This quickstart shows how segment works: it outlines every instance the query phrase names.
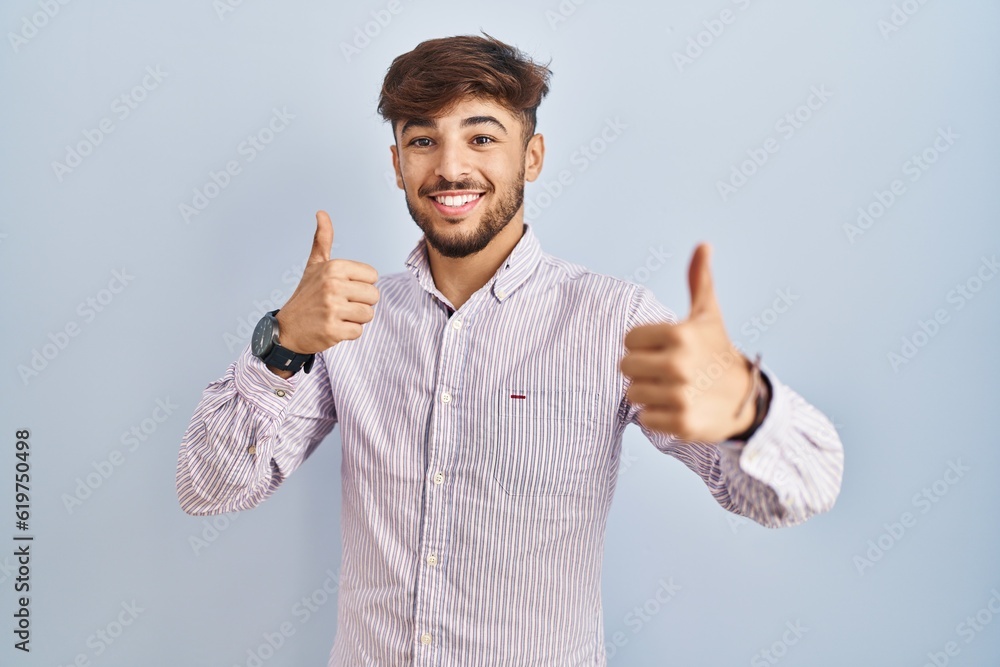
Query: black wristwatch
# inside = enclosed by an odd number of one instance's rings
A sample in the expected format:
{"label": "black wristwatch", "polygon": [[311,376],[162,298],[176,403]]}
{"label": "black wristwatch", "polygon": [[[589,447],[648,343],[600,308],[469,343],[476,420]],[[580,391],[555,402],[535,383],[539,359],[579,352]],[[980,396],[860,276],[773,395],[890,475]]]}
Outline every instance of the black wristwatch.
{"label": "black wristwatch", "polygon": [[251,343],[251,351],[253,355],[261,359],[266,365],[295,373],[301,368],[305,373],[309,373],[314,362],[315,354],[300,354],[278,345],[279,327],[275,316],[280,309],[266,313],[257,324],[253,333]]}

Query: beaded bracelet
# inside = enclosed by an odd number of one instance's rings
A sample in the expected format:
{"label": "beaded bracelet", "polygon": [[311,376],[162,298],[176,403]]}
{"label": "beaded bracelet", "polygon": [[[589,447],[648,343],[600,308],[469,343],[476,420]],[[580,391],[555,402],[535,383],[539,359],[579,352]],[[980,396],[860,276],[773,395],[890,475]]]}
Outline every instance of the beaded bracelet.
{"label": "beaded bracelet", "polygon": [[752,380],[750,389],[733,417],[737,417],[742,413],[749,401],[756,395],[761,382],[760,373],[760,368],[761,354],[757,353],[751,369],[752,376]]}
{"label": "beaded bracelet", "polygon": [[752,365],[752,380],[750,390],[736,413],[736,418],[740,415],[750,399],[756,396],[756,413],[754,421],[744,432],[730,437],[729,440],[735,440],[748,441],[764,421],[764,414],[770,400],[770,393],[767,386],[761,376],[760,367],[761,356],[758,352]]}

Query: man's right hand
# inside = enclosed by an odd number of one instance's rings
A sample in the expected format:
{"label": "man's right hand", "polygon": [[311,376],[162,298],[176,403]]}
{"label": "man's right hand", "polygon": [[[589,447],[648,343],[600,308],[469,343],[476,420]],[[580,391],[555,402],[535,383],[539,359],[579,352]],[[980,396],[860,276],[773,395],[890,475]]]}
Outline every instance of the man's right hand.
{"label": "man's right hand", "polygon": [[[346,259],[330,259],[334,234],[331,219],[324,210],[316,213],[317,226],[310,255],[298,286],[278,313],[279,336],[278,341],[281,346],[301,354],[319,353],[343,340],[356,339],[362,335],[362,325],[373,320],[374,306],[379,298],[379,291],[375,284],[378,278],[377,271],[370,265]],[[286,379],[291,373],[269,367],[272,371]]]}

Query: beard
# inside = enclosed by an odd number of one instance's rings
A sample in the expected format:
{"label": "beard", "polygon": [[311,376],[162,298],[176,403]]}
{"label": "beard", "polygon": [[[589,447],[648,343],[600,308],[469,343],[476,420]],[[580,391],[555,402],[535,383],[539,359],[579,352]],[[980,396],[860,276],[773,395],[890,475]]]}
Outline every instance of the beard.
{"label": "beard", "polygon": [[[515,180],[502,184],[500,189],[491,193],[489,189],[470,182],[449,183],[443,182],[437,184],[432,188],[425,188],[426,193],[449,190],[480,190],[485,191],[481,198],[486,199],[487,195],[494,194],[489,208],[474,212],[480,216],[480,222],[477,228],[467,234],[449,233],[439,234],[435,227],[434,218],[454,219],[440,214],[436,209],[432,212],[427,212],[414,206],[404,186],[404,190],[407,207],[412,218],[423,232],[427,242],[444,257],[459,258],[474,254],[484,249],[498,233],[504,229],[523,204],[525,167],[522,160],[520,171]],[[418,196],[422,203],[426,196],[418,192]],[[479,206],[484,206],[486,202],[482,201]]]}

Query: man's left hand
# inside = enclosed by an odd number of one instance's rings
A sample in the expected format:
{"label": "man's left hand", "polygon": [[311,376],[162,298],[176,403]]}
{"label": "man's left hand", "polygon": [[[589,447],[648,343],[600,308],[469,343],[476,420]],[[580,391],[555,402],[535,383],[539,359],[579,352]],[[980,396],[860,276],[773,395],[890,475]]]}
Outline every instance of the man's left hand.
{"label": "man's left hand", "polygon": [[732,343],[726,333],[709,266],[710,245],[703,243],[696,247],[689,268],[689,286],[691,298],[691,310],[688,318],[675,324],[669,322],[636,326],[628,332],[624,341],[627,351],[618,365],[623,374],[633,380],[625,396],[629,401],[641,405],[639,421],[650,430],[674,435],[681,439],[717,443],[748,429],[756,417],[754,401],[748,401],[738,416],[737,410],[750,389],[752,380],[752,365]]}

